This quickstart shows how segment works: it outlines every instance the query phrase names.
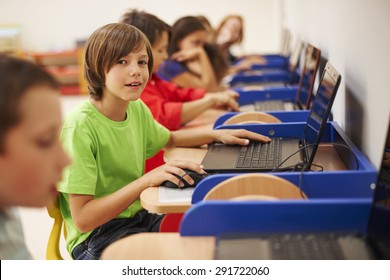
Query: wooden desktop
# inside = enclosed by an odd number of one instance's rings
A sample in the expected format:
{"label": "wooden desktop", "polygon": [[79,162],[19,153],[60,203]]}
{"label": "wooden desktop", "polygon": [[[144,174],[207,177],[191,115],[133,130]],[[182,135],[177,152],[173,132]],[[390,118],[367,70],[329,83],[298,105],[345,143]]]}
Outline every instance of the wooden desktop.
{"label": "wooden desktop", "polygon": [[[183,213],[191,207],[191,203],[187,201],[179,202],[160,202],[159,197],[159,187],[155,188],[148,188],[141,193],[141,205],[146,209],[154,213]],[[332,144],[325,143],[320,145],[317,151],[314,163],[320,165],[326,170],[348,170],[334,148]],[[170,160],[185,160],[190,159],[195,162],[201,163],[207,151],[206,145],[198,148],[175,148],[165,151],[165,157]]]}

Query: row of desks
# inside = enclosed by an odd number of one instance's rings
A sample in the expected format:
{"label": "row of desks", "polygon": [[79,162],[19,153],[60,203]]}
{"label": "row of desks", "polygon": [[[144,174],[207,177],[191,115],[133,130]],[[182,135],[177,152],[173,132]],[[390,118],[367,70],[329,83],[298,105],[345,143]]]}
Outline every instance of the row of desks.
{"label": "row of desks", "polygon": [[[214,259],[215,237],[183,237],[178,233],[139,233],[122,239],[109,246],[104,252],[101,258],[105,259],[205,259]],[[191,206],[191,202],[160,202],[159,197],[159,188],[147,188],[140,196],[142,206],[149,211],[155,213],[185,213]],[[318,149],[314,163],[323,166],[325,170],[345,170],[346,168],[343,162],[331,144],[322,144]],[[201,163],[207,151],[207,146],[203,146],[196,148],[173,148],[165,152],[165,156],[167,160],[185,160],[190,159],[195,162]],[[214,109],[210,109],[186,125],[183,129],[196,130],[212,129],[214,121],[226,111]],[[175,249],[172,250],[173,243]]]}

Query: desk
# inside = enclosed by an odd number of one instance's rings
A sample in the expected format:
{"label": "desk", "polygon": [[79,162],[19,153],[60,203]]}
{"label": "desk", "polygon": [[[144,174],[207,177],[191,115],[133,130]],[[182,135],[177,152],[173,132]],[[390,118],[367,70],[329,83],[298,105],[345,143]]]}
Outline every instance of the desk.
{"label": "desk", "polygon": [[155,259],[162,260],[210,260],[214,258],[215,238],[210,236],[206,237],[181,237],[179,233],[138,233],[119,240],[115,242],[106,248],[102,255],[102,260],[146,260]]}
{"label": "desk", "polygon": [[214,122],[223,114],[228,112],[226,110],[218,109],[208,109],[182,127],[182,129],[204,130],[205,128],[212,129],[214,125]]}
{"label": "desk", "polygon": [[[149,188],[141,193],[141,205],[146,209],[154,213],[183,213],[191,207],[191,202],[176,202],[168,203],[159,201],[159,188]],[[347,170],[347,169],[332,144],[324,143],[319,146],[313,163],[323,166],[325,170]],[[199,148],[173,148],[165,152],[165,156],[170,160],[178,159],[179,160],[186,160],[190,159],[195,162],[201,163],[207,151],[206,145]]]}

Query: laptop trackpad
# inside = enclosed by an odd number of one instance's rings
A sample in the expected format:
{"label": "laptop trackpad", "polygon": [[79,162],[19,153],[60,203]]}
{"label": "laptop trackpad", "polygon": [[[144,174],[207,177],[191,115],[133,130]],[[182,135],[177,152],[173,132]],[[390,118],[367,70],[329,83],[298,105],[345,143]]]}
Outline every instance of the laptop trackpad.
{"label": "laptop trackpad", "polygon": [[[284,138],[283,140],[282,151],[281,162],[285,160],[287,161],[282,164],[280,168],[286,168],[293,167],[299,162],[304,160],[302,151],[299,151],[300,147],[299,143],[299,139],[291,138],[292,139]],[[291,157],[287,160],[286,160],[288,157]]]}
{"label": "laptop trackpad", "polygon": [[204,170],[210,169],[232,169],[234,166],[238,151],[240,148],[240,146],[234,145],[226,145],[217,143],[211,146],[210,146],[208,151],[203,159],[202,164],[204,166]]}

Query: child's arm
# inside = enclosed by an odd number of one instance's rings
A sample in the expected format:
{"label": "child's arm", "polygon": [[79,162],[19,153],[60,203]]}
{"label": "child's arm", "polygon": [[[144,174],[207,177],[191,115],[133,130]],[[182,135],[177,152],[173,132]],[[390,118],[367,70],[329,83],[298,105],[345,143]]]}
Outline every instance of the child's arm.
{"label": "child's arm", "polygon": [[254,140],[264,142],[270,142],[271,140],[266,136],[252,132],[242,129],[235,129],[231,130],[227,129],[221,130],[211,130],[203,132],[196,132],[189,130],[180,130],[171,132],[171,136],[170,139],[164,148],[177,147],[194,147],[213,142],[221,142],[227,144],[249,145],[249,140]]}
{"label": "child's arm", "polygon": [[228,110],[232,110],[237,111],[239,106],[236,100],[238,96],[237,92],[231,91],[225,91],[227,92],[208,93],[202,98],[194,101],[184,102],[182,108],[181,119],[182,125],[192,120],[198,116],[202,113],[207,109],[214,107],[220,107],[220,106],[224,107]]}
{"label": "child's arm", "polygon": [[[192,162],[176,161],[172,161],[155,169],[113,193],[101,198],[94,198],[94,196],[90,195],[69,194],[69,202],[73,220],[79,231],[84,232],[90,231],[115,218],[129,206],[139,198],[142,191],[149,187],[153,187],[160,186],[163,181],[169,180],[179,185],[179,181],[174,174],[181,176],[185,175],[185,172],[181,169],[190,169],[200,173],[204,173],[200,165]],[[194,183],[192,179],[188,176],[182,177],[190,184]]]}
{"label": "child's arm", "polygon": [[[218,90],[219,86],[216,80],[215,74],[213,68],[205,50],[200,47],[180,51],[172,55],[172,59],[176,60],[180,62],[185,62],[188,68],[199,76],[197,76],[189,72],[185,72],[175,77],[172,81],[184,87],[203,88],[213,91]],[[197,67],[193,67],[195,61]]]}

